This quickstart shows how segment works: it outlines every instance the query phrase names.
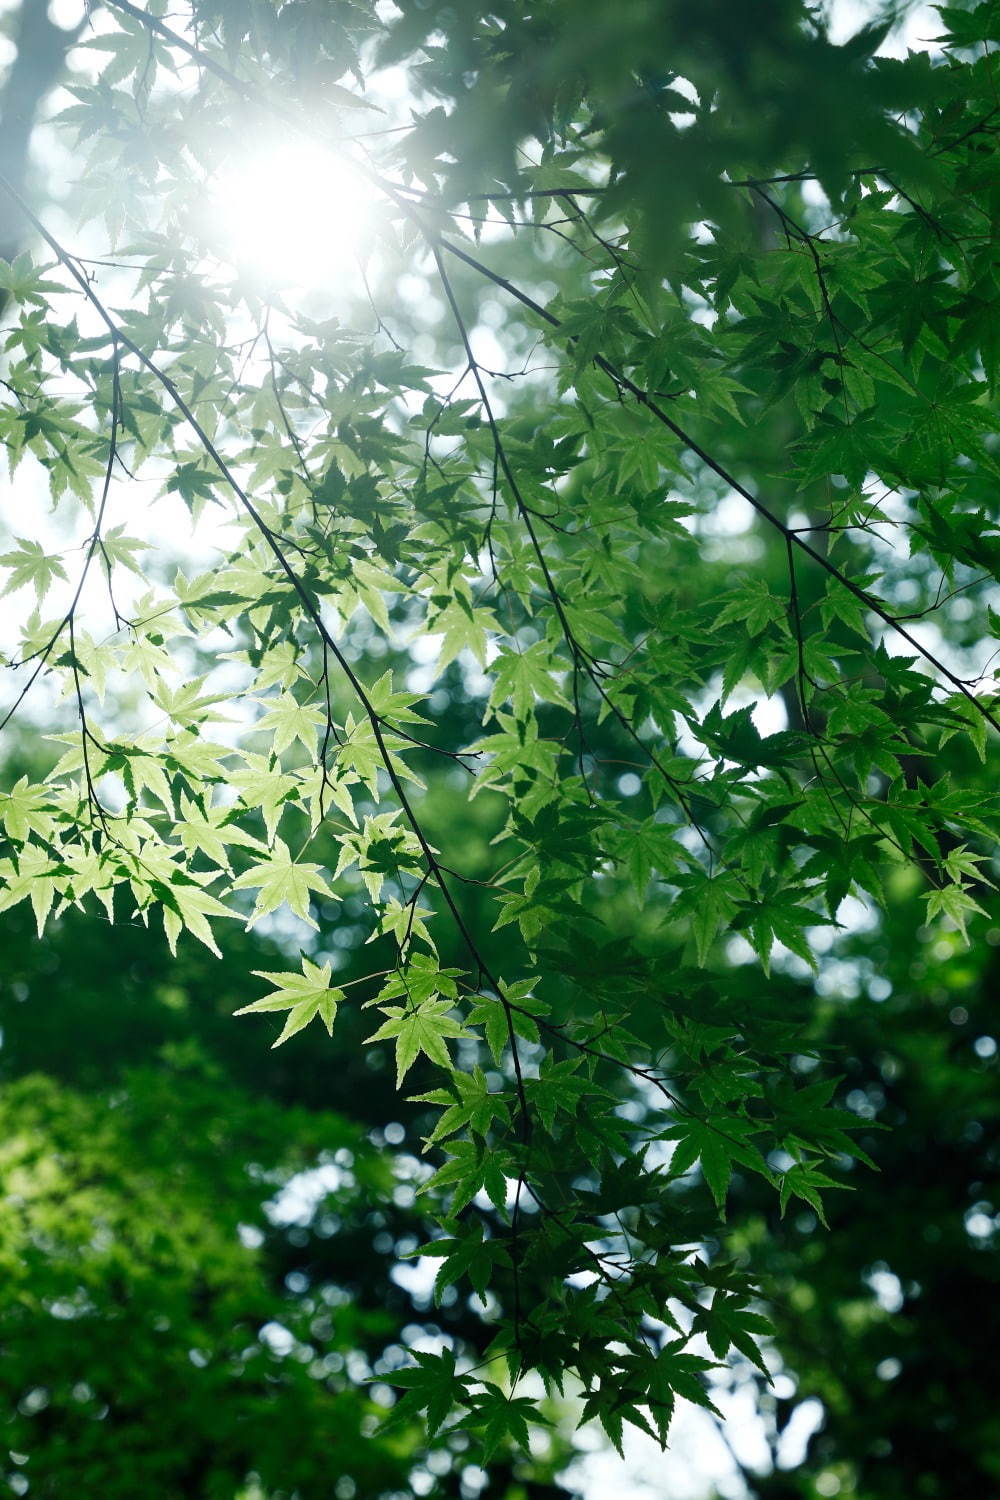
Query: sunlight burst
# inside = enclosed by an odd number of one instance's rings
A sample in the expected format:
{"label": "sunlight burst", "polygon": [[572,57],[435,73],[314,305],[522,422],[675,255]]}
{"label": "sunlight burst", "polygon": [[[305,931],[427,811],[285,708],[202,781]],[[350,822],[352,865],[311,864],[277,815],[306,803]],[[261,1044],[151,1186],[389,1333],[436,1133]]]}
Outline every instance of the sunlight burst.
{"label": "sunlight burst", "polygon": [[217,234],[225,241],[225,255],[242,269],[273,285],[290,285],[336,291],[336,284],[352,274],[367,242],[373,189],[340,155],[317,144],[297,141],[244,152],[219,172],[212,184],[212,216]]}

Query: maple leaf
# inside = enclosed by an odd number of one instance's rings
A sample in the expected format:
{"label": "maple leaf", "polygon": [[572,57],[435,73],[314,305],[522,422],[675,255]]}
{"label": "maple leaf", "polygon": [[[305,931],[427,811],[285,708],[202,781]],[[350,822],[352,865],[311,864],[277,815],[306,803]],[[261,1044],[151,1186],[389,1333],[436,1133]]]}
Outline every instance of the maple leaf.
{"label": "maple leaf", "polygon": [[465,649],[469,649],[481,667],[486,664],[487,632],[500,629],[491,611],[474,606],[466,593],[457,592],[451,600],[428,621],[427,630],[443,636],[437,665],[439,674]]}
{"label": "maple leaf", "polygon": [[226,871],[230,868],[228,846],[234,844],[264,852],[261,843],[237,824],[232,808],[208,806],[204,812],[182,792],[180,800],[181,818],[176,825],[184,848],[192,857],[200,852]]}
{"label": "maple leaf", "polygon": [[966,924],[970,917],[976,913],[987,916],[988,914],[969,892],[964,883],[952,881],[928,893],[926,897],[927,905],[927,916],[929,921],[940,915],[949,919],[960,932],[963,941],[967,946],[969,941]]}
{"label": "maple leaf", "polygon": [[215,721],[225,721],[225,716],[215,711],[215,705],[228,700],[229,694],[215,694],[201,695],[201,689],[207,679],[203,676],[183,683],[175,688],[168,687],[164,682],[159,682],[153,695],[155,703],[176,723],[187,728],[208,720]]}
{"label": "maple leaf", "polygon": [[264,820],[269,839],[274,840],[277,828],[286,804],[297,796],[300,786],[294,775],[284,772],[267,757],[241,751],[245,765],[229,773],[228,782],[238,792],[245,806],[259,811]]}
{"label": "maple leaf", "polygon": [[771,1174],[762,1155],[751,1138],[760,1132],[755,1122],[730,1116],[716,1120],[687,1117],[664,1129],[659,1138],[679,1141],[670,1162],[671,1174],[678,1175],[688,1170],[695,1160],[699,1160],[704,1178],[720,1211],[724,1212],[728,1188],[735,1163],[742,1164],[771,1181]]}
{"label": "maple leaf", "polygon": [[425,1411],[428,1430],[431,1437],[437,1432],[455,1406],[465,1404],[466,1392],[466,1379],[457,1374],[454,1351],[447,1347],[439,1354],[415,1349],[411,1351],[416,1362],[415,1367],[394,1371],[390,1378],[393,1384],[406,1389],[406,1394],[397,1404],[382,1430],[396,1426]]}
{"label": "maple leaf", "polygon": [[445,1038],[472,1037],[470,1033],[457,1021],[451,1018],[452,1004],[449,1000],[430,999],[411,1009],[395,1006],[382,1007],[388,1018],[371,1037],[366,1039],[366,1044],[395,1037],[397,1072],[396,1083],[397,1089],[421,1052],[433,1063],[450,1070],[452,1065]]}
{"label": "maple leaf", "polygon": [[24,899],[30,899],[34,912],[39,936],[41,936],[54,898],[63,883],[59,877],[67,872],[58,865],[46,851],[33,845],[27,845],[16,862],[9,860],[0,861],[0,913]]}
{"label": "maple leaf", "polygon": [[32,830],[41,833],[47,832],[52,822],[52,799],[44,787],[29,785],[28,776],[22,775],[9,793],[0,793],[0,814],[7,833],[11,838],[24,842]]}
{"label": "maple leaf", "polygon": [[309,911],[310,895],[314,892],[328,897],[331,893],[321,866],[309,863],[302,863],[293,858],[287,846],[280,838],[276,838],[272,849],[260,862],[238,876],[232,883],[233,889],[259,888],[252,914],[247,924],[250,929],[263,917],[285,904],[299,917],[313,927],[318,926]]}
{"label": "maple leaf", "polygon": [[142,578],[144,572],[136,560],[134,553],[150,549],[150,543],[142,539],[125,535],[124,524],[107,529],[101,538],[101,548],[102,554],[108,563],[119,563]]}
{"label": "maple leaf", "polygon": [[301,704],[286,692],[276,702],[267,704],[267,710],[253,727],[257,731],[272,731],[271,749],[274,754],[279,754],[297,739],[312,758],[316,755],[319,726],[325,723],[327,714],[317,706]]}
{"label": "maple leaf", "polygon": [[566,694],[553,674],[553,657],[545,642],[537,642],[522,652],[503,650],[492,665],[494,684],[488,702],[488,712],[508,700],[512,702],[515,719],[525,719],[531,711],[536,697],[567,709],[571,706]]}
{"label": "maple leaf", "polygon": [[217,956],[221,955],[207,918],[211,916],[233,918],[238,916],[198,883],[199,876],[182,877],[184,873],[179,871],[168,884],[153,882],[153,892],[162,901],[164,930],[172,953],[176,953],[177,938],[183,930],[188,930]]}
{"label": "maple leaf", "polygon": [[28,539],[16,538],[19,549],[0,555],[0,564],[10,569],[10,575],[2,591],[3,596],[29,584],[34,588],[39,603],[43,600],[54,580],[68,578],[61,558],[49,556],[39,543]]}
{"label": "maple leaf", "polygon": [[255,975],[274,986],[274,993],[237,1010],[234,1015],[254,1013],[289,1011],[284,1027],[272,1047],[278,1047],[309,1024],[318,1015],[330,1036],[338,1006],[344,998],[344,991],[330,985],[332,966],[329,961],[320,967],[303,955],[301,962],[302,973],[253,971]]}

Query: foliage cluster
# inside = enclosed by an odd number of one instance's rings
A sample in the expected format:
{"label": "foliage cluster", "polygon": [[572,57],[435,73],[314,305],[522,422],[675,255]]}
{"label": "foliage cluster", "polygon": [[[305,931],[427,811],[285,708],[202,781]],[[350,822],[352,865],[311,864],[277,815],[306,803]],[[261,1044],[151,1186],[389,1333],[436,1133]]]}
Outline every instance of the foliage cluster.
{"label": "foliage cluster", "polygon": [[[196,3],[179,18],[109,0],[57,121],[84,165],[73,197],[107,252],[86,259],[3,179],[36,244],[0,269],[8,310],[0,431],[14,474],[27,455],[44,468],[62,539],[17,534],[0,557],[8,593],[27,601],[8,719],[48,688],[47,725],[62,748],[45,774],[15,778],[3,798],[2,908],[30,900],[39,926],[77,905],[124,922],[158,913],[171,951],[194,938],[216,953],[227,918],[287,935],[301,961],[269,963],[239,1009],[278,1018],[273,1043],[322,1049],[343,1025],[393,1052],[396,1086],[426,1107],[424,1202],[439,1300],[459,1285],[497,1317],[476,1360],[454,1339],[397,1364],[394,1422],[474,1435],[486,1465],[539,1415],[519,1384],[532,1372],[557,1394],[569,1377],[616,1446],[628,1421],[664,1442],[678,1397],[713,1408],[705,1376],[734,1353],[764,1369],[752,1255],[726,1228],[729,1193],[767,1189],[778,1211],[819,1215],[852,1162],[870,1162],[867,1118],[835,1100],[835,1073],[815,1067],[813,972],[859,897],[875,910],[918,881],[935,931],[965,933],[984,913],[994,821],[979,768],[997,720],[984,640],[996,627],[997,378],[995,4],[943,11],[940,50],[879,58],[884,26],[835,48],[807,6],[504,0],[491,7]],[[269,132],[332,143],[374,198],[366,296],[350,311],[267,285],[221,246],[209,210],[212,182],[244,141]],[[416,104],[406,125],[365,128],[386,67],[404,67]],[[179,560],[158,529],[157,495],[189,517],[195,542]],[[507,369],[478,353],[489,320],[501,331]],[[431,641],[437,656],[415,673],[410,647]],[[743,518],[736,543],[719,526],[725,513]],[[420,277],[416,300],[397,295],[402,276]]]}

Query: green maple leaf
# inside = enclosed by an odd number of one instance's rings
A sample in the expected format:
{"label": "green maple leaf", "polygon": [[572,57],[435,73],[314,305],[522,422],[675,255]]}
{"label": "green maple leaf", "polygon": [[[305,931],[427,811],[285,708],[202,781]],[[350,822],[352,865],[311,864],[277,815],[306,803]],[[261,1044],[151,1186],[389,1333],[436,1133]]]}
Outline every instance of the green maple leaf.
{"label": "green maple leaf", "polygon": [[23,774],[9,793],[0,793],[0,816],[9,837],[24,842],[32,830],[44,835],[51,829],[53,805],[50,792],[42,786],[30,785],[27,776]]}
{"label": "green maple leaf", "polygon": [[491,1092],[487,1078],[480,1067],[476,1066],[471,1076],[459,1071],[452,1072],[447,1081],[447,1086],[416,1097],[420,1102],[428,1102],[444,1106],[444,1111],[430,1135],[425,1139],[425,1148],[438,1141],[446,1138],[467,1124],[485,1140],[494,1119],[498,1116],[506,1123],[509,1113],[502,1094]]}
{"label": "green maple leaf", "polygon": [[655,1363],[658,1368],[658,1379],[676,1394],[721,1416],[700,1380],[707,1371],[715,1367],[714,1363],[699,1356],[684,1352],[684,1339],[677,1339],[664,1346]]}
{"label": "green maple leaf", "polygon": [[445,1038],[468,1038],[471,1034],[458,1022],[451,1017],[452,1004],[449,1000],[430,999],[411,1009],[394,1006],[383,1007],[388,1018],[366,1042],[370,1043],[391,1038],[396,1038],[397,1089],[421,1052],[438,1066],[451,1070],[452,1065]]}
{"label": "green maple leaf", "polygon": [[397,1426],[425,1411],[429,1435],[433,1436],[442,1425],[455,1406],[467,1404],[465,1379],[456,1373],[455,1353],[446,1347],[439,1355],[413,1349],[413,1356],[417,1363],[415,1367],[395,1371],[390,1378],[393,1384],[406,1389],[406,1394],[397,1404],[382,1430]]}
{"label": "green maple leaf", "polygon": [[187,462],[179,465],[166,484],[167,493],[175,492],[181,496],[193,513],[197,513],[207,500],[215,499],[214,490],[220,483],[220,475],[215,471],[202,468],[195,462]]}
{"label": "green maple leaf", "polygon": [[233,820],[232,808],[208,806],[204,813],[182,791],[180,800],[182,819],[176,824],[184,848],[191,857],[200,852],[223,869],[230,869],[228,845],[234,844],[259,850],[263,847],[260,842],[242,829]]}
{"label": "green maple leaf", "polygon": [[105,764],[105,770],[120,773],[130,796],[137,804],[144,790],[153,797],[173,816],[174,809],[170,786],[159,754],[150,750],[148,738],[147,743],[128,746],[107,746],[110,753]]}
{"label": "green maple leaf", "polygon": [[728,597],[728,601],[712,623],[711,629],[716,630],[735,621],[743,621],[750,636],[758,636],[771,625],[784,623],[788,615],[788,603],[771,592],[764,579],[749,579],[745,585]]}
{"label": "green maple leaf", "polygon": [[442,672],[465,648],[469,649],[481,667],[486,663],[487,631],[497,631],[499,627],[495,618],[490,611],[473,607],[470,599],[459,591],[427,624],[428,630],[443,636],[438,662],[438,671]]}
{"label": "green maple leaf", "polygon": [[589,1093],[607,1094],[584,1076],[578,1075],[581,1059],[577,1056],[557,1063],[547,1058],[543,1064],[539,1077],[526,1083],[529,1101],[549,1132],[553,1130],[557,1112],[561,1111],[574,1116],[581,1099]]}
{"label": "green maple leaf", "polygon": [[271,749],[274,754],[279,754],[297,739],[312,758],[316,756],[318,729],[326,720],[326,713],[316,706],[299,704],[290,694],[283,694],[275,703],[267,705],[267,712],[259,719],[254,727],[255,731],[272,731]]}
{"label": "green maple leaf", "polygon": [[535,697],[567,709],[571,706],[562,688],[552,674],[553,663],[552,654],[545,642],[536,642],[522,652],[503,650],[491,667],[495,679],[488,706],[493,709],[509,699],[512,703],[516,720],[526,718],[533,708]]}
{"label": "green maple leaf", "polygon": [[65,883],[66,870],[55,862],[45,851],[33,845],[27,845],[15,863],[9,860],[0,861],[0,913],[25,899],[30,899],[35,914],[38,936],[42,936],[46,920],[54,899]]}
{"label": "green maple leaf", "polygon": [[9,293],[12,300],[33,302],[43,307],[48,306],[48,294],[66,290],[60,283],[44,279],[45,271],[54,267],[35,267],[28,252],[22,252],[10,261],[0,259],[0,287]]}
{"label": "green maple leaf", "polygon": [[739,1163],[771,1180],[771,1175],[763,1157],[750,1138],[760,1130],[754,1122],[736,1117],[726,1117],[716,1120],[687,1117],[662,1131],[660,1138],[677,1140],[678,1144],[671,1158],[670,1169],[673,1175],[684,1174],[698,1159],[705,1180],[720,1211],[724,1214],[728,1188],[735,1163]]}
{"label": "green maple leaf", "polygon": [[700,874],[676,876],[677,883],[682,886],[683,892],[676,905],[675,913],[684,915],[695,943],[698,965],[704,967],[707,963],[713,942],[720,931],[727,927],[738,909],[733,880],[727,875],[711,877]]}
{"label": "green maple leaf", "polygon": [[728,1295],[717,1289],[711,1307],[703,1309],[696,1317],[693,1327],[699,1331],[703,1330],[713,1354],[722,1360],[732,1344],[763,1373],[768,1374],[757,1340],[774,1332],[773,1325],[763,1316],[746,1309],[745,1304],[746,1298],[738,1295]]}
{"label": "green maple leaf", "polygon": [[18,549],[0,555],[0,564],[10,569],[10,575],[1,593],[5,595],[29,584],[34,588],[38,601],[42,602],[54,579],[67,579],[67,574],[61,559],[48,555],[38,542],[16,537]]}
{"label": "green maple leaf", "polygon": [[770,952],[775,939],[801,958],[815,970],[818,962],[805,937],[805,931],[819,923],[818,914],[797,903],[790,892],[784,892],[770,899],[761,901],[749,908],[749,932],[753,946],[760,957],[765,973],[769,972]]}
{"label": "green maple leaf", "polygon": [[823,1225],[828,1227],[821,1195],[822,1190],[833,1189],[844,1189],[846,1185],[833,1179],[814,1161],[795,1164],[781,1175],[779,1201],[782,1218],[792,1197],[799,1197],[811,1206]]}
{"label": "green maple leaf", "polygon": [[415,939],[420,939],[433,951],[434,943],[424,919],[433,915],[431,909],[422,907],[411,902],[403,903],[393,896],[383,906],[379,914],[377,932],[381,935],[392,934],[402,952]]}
{"label": "green maple leaf", "polygon": [[514,1397],[489,1383],[485,1391],[478,1394],[476,1400],[478,1420],[485,1421],[483,1436],[483,1463],[488,1464],[504,1441],[511,1438],[515,1445],[526,1449],[529,1441],[528,1421],[536,1425],[540,1420],[545,1421],[539,1412],[535,1401],[524,1397]]}
{"label": "green maple leaf", "polygon": [[969,893],[965,885],[959,882],[951,882],[926,894],[928,922],[940,915],[947,917],[960,932],[964,943],[968,946],[969,940],[965,924],[974,913],[989,915]]}
{"label": "green maple leaf", "polygon": [[286,804],[297,795],[299,784],[295,777],[282,771],[267,757],[241,751],[246,766],[229,773],[228,782],[238,792],[245,806],[261,812],[270,839],[274,840],[277,827]]}
{"label": "green maple leaf", "polygon": [[275,987],[274,993],[239,1009],[233,1014],[240,1015],[252,1013],[289,1011],[283,1030],[272,1046],[277,1047],[308,1025],[318,1015],[330,1036],[338,1006],[344,997],[344,991],[330,985],[332,966],[330,962],[319,967],[303,955],[301,961],[302,973],[253,971],[256,976],[264,979]]}
{"label": "green maple leaf", "polygon": [[484,1187],[497,1209],[503,1209],[507,1195],[506,1178],[494,1155],[483,1143],[467,1138],[450,1140],[445,1148],[450,1159],[419,1187],[418,1194],[438,1193],[447,1186],[453,1190],[447,1213],[448,1218],[453,1219]]}
{"label": "green maple leaf", "polygon": [[376,998],[366,1004],[383,1006],[386,1001],[405,998],[412,1006],[440,996],[456,999],[458,991],[455,981],[463,971],[453,968],[440,969],[436,959],[427,954],[415,952],[408,955],[405,967],[399,967],[390,974]]}
{"label": "green maple leaf", "polygon": [[184,727],[191,727],[207,720],[216,721],[225,721],[225,716],[213,710],[215,705],[228,700],[229,694],[217,694],[201,695],[201,689],[207,678],[203,677],[184,682],[174,689],[162,682],[158,684],[153,696],[156,703],[176,723]]}
{"label": "green maple leaf", "polygon": [[253,912],[247,926],[252,927],[263,917],[285,904],[299,917],[313,927],[317,926],[309,911],[310,893],[315,892],[328,897],[331,893],[321,867],[315,864],[299,862],[293,858],[287,846],[280,838],[276,838],[273,848],[268,857],[238,876],[233,883],[233,889],[259,888]]}
{"label": "green maple leaf", "polygon": [[230,778],[220,762],[233,754],[231,747],[201,739],[196,732],[185,730],[169,736],[163,762],[171,774],[180,773],[195,790],[200,789],[204,783],[221,782]]}
{"label": "green maple leaf", "polygon": [[162,903],[163,926],[172,953],[176,953],[177,938],[183,930],[188,930],[217,956],[222,957],[208,921],[209,916],[232,918],[238,916],[198,883],[201,879],[213,877],[182,878],[179,871],[169,884],[153,883],[153,890]]}
{"label": "green maple leaf", "polygon": [[124,524],[108,529],[101,538],[101,546],[102,554],[109,563],[117,562],[141,577],[145,576],[142,569],[138,564],[134,555],[136,552],[148,550],[151,544],[141,539],[124,535]]}

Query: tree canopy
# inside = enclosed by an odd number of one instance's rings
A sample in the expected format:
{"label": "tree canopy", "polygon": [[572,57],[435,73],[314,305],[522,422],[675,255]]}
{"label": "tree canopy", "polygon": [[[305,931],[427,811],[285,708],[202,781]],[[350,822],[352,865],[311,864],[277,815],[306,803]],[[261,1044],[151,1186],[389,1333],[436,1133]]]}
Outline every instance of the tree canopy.
{"label": "tree canopy", "polygon": [[[620,1449],[626,1422],[665,1443],[678,1399],[712,1410],[717,1372],[737,1362],[767,1378],[773,1339],[792,1366],[810,1340],[831,1350],[815,1391],[840,1413],[827,1216],[881,1201],[877,1165],[907,1181],[924,1111],[955,1111],[956,1202],[987,1191],[976,1080],[996,1051],[951,1057],[949,1026],[967,1026],[987,985],[996,810],[988,763],[1000,709],[991,669],[998,630],[996,143],[996,2],[943,9],[932,48],[881,56],[892,13],[835,45],[821,9],[792,0],[753,4],[500,0],[492,6],[198,0],[177,10],[107,0],[71,35],[47,137],[54,164],[50,200],[2,160],[4,345],[0,426],[15,493],[49,495],[52,511],[19,502],[0,561],[21,628],[4,656],[11,772],[1,799],[0,911],[30,902],[39,937],[113,922],[165,976],[218,954],[232,1021],[179,1022],[159,1063],[129,1051],[129,1101],[82,1142],[85,1089],[104,1088],[100,1007],[62,1010],[93,1070],[59,1066],[61,1089],[25,1069],[2,1106],[22,1126],[8,1170],[36,1183],[25,1244],[51,1240],[73,1304],[76,1256],[102,1261],[88,1226],[105,1222],[112,1259],[138,1234],[140,1259],[181,1350],[200,1316],[238,1401],[224,1464],[188,1435],[190,1470],[161,1491],[233,1495],[252,1471],[266,1493],[329,1494],[307,1444],[294,1472],[295,1422],[312,1423],[313,1379],[258,1344],[249,1371],[242,1332],[260,1299],[247,1251],[268,1231],[244,1164],[286,1181],[323,1139],[359,1164],[345,1193],[393,1194],[392,1166],[364,1134],[364,1087],[376,1087],[422,1141],[410,1252],[434,1262],[442,1325],[432,1337],[398,1338],[380,1365],[389,1435],[357,1482],[374,1494],[403,1481],[411,1435],[502,1467],[574,1397]],[[140,1149],[186,1067],[185,1104],[154,1136],[166,1160],[184,1161],[184,1194],[163,1203]],[[843,1418],[854,1484],[880,1484],[881,1436]],[[273,1453],[242,1442],[262,1387],[278,1411]],[[291,1060],[280,1075],[226,1070],[271,1045]],[[365,1305],[334,1338],[377,1342],[385,1328]],[[119,1161],[122,1186],[102,1202],[88,1157]],[[934,1074],[901,1081],[899,1055],[927,1045]],[[812,1278],[812,1298],[781,1305],[781,1283]],[[30,1288],[10,1338],[33,1338]],[[43,1017],[26,1051],[46,1071]],[[353,1389],[352,1432],[371,1415]],[[35,1387],[55,1379],[36,1347]]]}

